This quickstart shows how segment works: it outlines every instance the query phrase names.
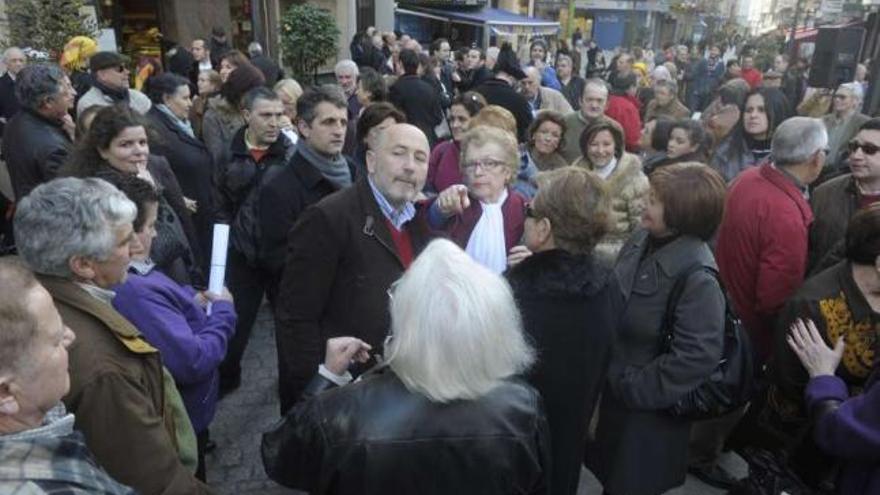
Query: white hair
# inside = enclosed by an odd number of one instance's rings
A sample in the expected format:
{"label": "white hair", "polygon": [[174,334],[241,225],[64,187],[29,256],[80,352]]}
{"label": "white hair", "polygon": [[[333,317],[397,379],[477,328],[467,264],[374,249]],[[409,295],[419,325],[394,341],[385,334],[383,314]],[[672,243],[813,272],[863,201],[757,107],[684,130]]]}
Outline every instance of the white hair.
{"label": "white hair", "polygon": [[3,58],[4,62],[8,62],[8,61],[14,53],[19,53],[23,56],[27,56],[21,48],[15,46],[11,46],[5,50],[3,54]]}
{"label": "white hair", "polygon": [[251,57],[261,55],[263,51],[262,47],[258,41],[252,41],[248,46],[248,52]]}
{"label": "white hair", "polygon": [[334,71],[335,74],[346,73],[350,73],[356,77],[359,75],[359,70],[357,64],[352,60],[348,59],[344,59],[339,61],[335,66]]}
{"label": "white hair", "polygon": [[596,78],[590,78],[585,81],[584,92],[585,92],[587,88],[592,87],[601,91],[607,96],[609,92],[607,84],[603,80]]}
{"label": "white hair", "polygon": [[524,337],[521,319],[510,288],[505,280],[471,259],[467,254],[450,241],[441,239],[431,242],[395,285],[390,304],[393,338],[385,350],[390,366],[410,391],[423,394],[432,402],[447,402],[459,399],[476,399],[486,394],[508,377],[523,373],[534,362],[534,352]]}
{"label": "white hair", "polygon": [[771,153],[774,164],[778,166],[796,165],[807,161],[817,151],[826,147],[828,143],[828,137],[826,129],[822,121],[818,119],[806,117],[791,117],[781,123],[774,133],[771,142]]}
{"label": "white hair", "polygon": [[103,261],[111,255],[116,243],[115,230],[126,223],[130,224],[134,221],[137,211],[135,204],[111,184],[101,179],[93,178],[82,179],[69,177],[56,179],[38,186],[18,203],[14,220],[17,247],[20,254],[34,272],[68,278],[73,276],[68,262],[74,256],[81,256]]}
{"label": "white hair", "polygon": [[839,84],[838,91],[843,90],[849,91],[853,94],[854,98],[860,102],[863,101],[864,93],[863,87],[860,83],[856,82],[848,82],[848,83]]}
{"label": "white hair", "polygon": [[668,81],[672,79],[671,73],[669,71],[666,67],[662,65],[657,65],[654,69],[651,76],[654,82],[664,80]]}

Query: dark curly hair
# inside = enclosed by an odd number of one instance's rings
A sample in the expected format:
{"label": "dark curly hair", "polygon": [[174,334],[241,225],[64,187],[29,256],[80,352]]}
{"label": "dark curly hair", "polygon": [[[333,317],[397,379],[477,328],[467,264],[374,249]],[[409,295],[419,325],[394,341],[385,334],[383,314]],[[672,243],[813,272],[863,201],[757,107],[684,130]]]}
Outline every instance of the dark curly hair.
{"label": "dark curly hair", "polygon": [[250,63],[248,62],[239,66],[229,74],[226,81],[221,85],[220,94],[232,107],[238,108],[244,94],[253,88],[261,86],[265,83],[265,79],[261,71]]}
{"label": "dark curly hair", "polygon": [[144,117],[134,111],[127,104],[118,104],[100,109],[95,116],[88,131],[78,141],[72,154],[60,173],[62,175],[80,177],[94,177],[100,175],[109,165],[99,152],[108,148],[115,137],[128,127],[144,127],[149,133],[149,126]]}

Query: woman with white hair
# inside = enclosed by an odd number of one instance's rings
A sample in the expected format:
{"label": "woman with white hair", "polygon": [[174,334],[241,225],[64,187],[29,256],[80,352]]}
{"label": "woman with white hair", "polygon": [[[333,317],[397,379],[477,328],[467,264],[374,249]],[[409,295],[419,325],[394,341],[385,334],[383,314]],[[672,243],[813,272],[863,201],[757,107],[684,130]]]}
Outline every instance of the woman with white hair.
{"label": "woman with white hair", "polygon": [[430,244],[389,292],[392,331],[385,346],[384,365],[352,384],[347,368],[354,361],[366,361],[370,346],[355,338],[344,337],[328,339],[326,358],[299,401],[279,425],[262,437],[262,456],[268,476],[283,485],[322,494],[355,493],[366,495],[396,493],[445,494],[460,492],[487,494],[547,493],[549,460],[548,433],[537,391],[515,377],[527,370],[535,358],[523,335],[522,326],[510,287],[498,276],[473,261],[450,241],[438,240]]}

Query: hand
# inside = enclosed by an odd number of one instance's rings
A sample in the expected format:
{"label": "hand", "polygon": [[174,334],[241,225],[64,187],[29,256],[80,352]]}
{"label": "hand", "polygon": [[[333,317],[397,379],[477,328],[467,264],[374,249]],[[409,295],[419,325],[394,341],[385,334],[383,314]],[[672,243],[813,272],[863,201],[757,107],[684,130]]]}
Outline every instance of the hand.
{"label": "hand", "polygon": [[509,253],[507,259],[507,264],[509,268],[515,266],[533,254],[526,246],[521,245],[517,245],[512,248]]}
{"label": "hand", "polygon": [[217,301],[224,301],[233,302],[233,297],[225,286],[220,294],[213,293],[208,291],[204,291],[201,293],[205,299],[212,302]]}
{"label": "hand", "polygon": [[370,359],[369,352],[372,349],[370,345],[355,337],[336,337],[327,340],[324,365],[328,370],[337,375],[343,375],[351,364],[355,362],[364,363]]}
{"label": "hand", "polygon": [[791,326],[790,333],[787,337],[787,343],[798,357],[811,378],[826,375],[834,375],[843,355],[845,344],[842,335],[838,340],[833,349],[826,344],[812,320],[797,319]]}
{"label": "hand", "polygon": [[190,211],[192,213],[196,213],[198,209],[198,205],[197,201],[191,199],[186,197],[183,197],[186,209]]}
{"label": "hand", "polygon": [[449,187],[440,193],[436,201],[441,213],[447,217],[463,213],[470,205],[467,187],[461,184],[457,184]]}

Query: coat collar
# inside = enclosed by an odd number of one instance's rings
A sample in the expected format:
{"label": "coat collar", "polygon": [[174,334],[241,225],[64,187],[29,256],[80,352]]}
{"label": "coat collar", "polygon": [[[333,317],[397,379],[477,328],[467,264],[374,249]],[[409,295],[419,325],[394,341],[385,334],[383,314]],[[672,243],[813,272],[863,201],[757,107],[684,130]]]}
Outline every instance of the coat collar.
{"label": "coat collar", "polygon": [[760,166],[759,172],[763,178],[772,184],[793,201],[797,206],[806,225],[812,224],[813,219],[813,214],[811,209],[801,190],[787,177],[779,170],[769,162],[766,162]]}
{"label": "coat collar", "polygon": [[198,147],[207,149],[203,142],[191,136],[177,125],[171,121],[170,117],[166,115],[154,105],[148,110],[148,115],[154,118],[158,122],[162,124],[167,130],[177,135],[179,139],[190,144]]}
{"label": "coat collar", "polygon": [[73,282],[59,277],[38,274],[37,277],[43,286],[49,291],[53,298],[88,314],[97,319],[127,348],[131,351],[138,354],[157,353],[157,349],[152,346],[143,339],[138,329],[108,304],[103,304]]}
{"label": "coat collar", "polygon": [[[251,157],[245,141],[245,133],[248,127],[247,125],[243,125],[234,135],[231,144],[232,156],[240,156]],[[278,137],[274,143],[272,143],[268,149],[267,157],[284,158],[288,152],[288,148],[294,145],[280,132]]]}
{"label": "coat collar", "polygon": [[696,237],[683,235],[672,241],[649,255],[645,256],[645,251],[648,247],[649,241],[649,235],[647,230],[640,228],[633,234],[621,250],[614,270],[620,282],[624,295],[628,295],[631,291],[636,274],[642,265],[647,265],[651,271],[661,270],[667,277],[672,278],[696,262],[717,270],[717,265],[709,248],[704,241]]}
{"label": "coat collar", "polygon": [[[353,186],[356,192],[364,217],[363,227],[361,231],[363,235],[373,238],[392,254],[403,269],[405,266],[397,251],[389,230],[386,224],[385,217],[377,203],[365,174],[357,180]],[[413,246],[414,253],[418,253],[423,243],[427,238],[427,231],[418,215],[406,224]]]}
{"label": "coat collar", "polygon": [[610,267],[605,265],[591,254],[572,254],[559,248],[533,254],[507,272],[506,277],[514,290],[525,297],[558,297],[562,296],[579,297],[588,297],[597,293],[606,286],[611,272]]}

